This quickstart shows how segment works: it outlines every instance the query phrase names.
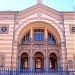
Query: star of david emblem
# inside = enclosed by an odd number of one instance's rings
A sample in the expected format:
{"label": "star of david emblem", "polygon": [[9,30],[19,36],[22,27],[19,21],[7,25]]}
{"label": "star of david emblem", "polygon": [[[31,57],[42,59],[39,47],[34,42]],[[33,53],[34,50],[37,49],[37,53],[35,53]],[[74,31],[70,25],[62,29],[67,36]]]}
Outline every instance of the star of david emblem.
{"label": "star of david emblem", "polygon": [[7,28],[6,27],[2,27],[1,30],[2,32],[6,32],[7,30]]}

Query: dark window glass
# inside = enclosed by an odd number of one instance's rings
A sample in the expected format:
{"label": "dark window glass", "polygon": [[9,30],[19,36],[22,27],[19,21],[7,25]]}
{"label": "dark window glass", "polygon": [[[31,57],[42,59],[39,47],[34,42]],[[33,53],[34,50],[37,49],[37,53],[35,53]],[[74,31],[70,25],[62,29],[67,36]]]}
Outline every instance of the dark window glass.
{"label": "dark window glass", "polygon": [[52,57],[51,56],[49,63],[50,67],[49,65],[50,69],[55,69],[55,59]]}
{"label": "dark window glass", "polygon": [[41,69],[42,67],[42,59],[38,57],[37,59],[36,57],[36,69]]}
{"label": "dark window glass", "polygon": [[4,63],[4,57],[2,56],[0,56],[0,67],[3,67]]}
{"label": "dark window glass", "polygon": [[42,29],[34,29],[34,41],[44,41],[44,30]]}
{"label": "dark window glass", "polygon": [[48,44],[56,44],[56,42],[54,36],[50,33],[48,33]]}
{"label": "dark window glass", "polygon": [[72,32],[75,32],[75,27],[72,27]]}
{"label": "dark window glass", "polygon": [[23,37],[22,42],[23,43],[31,41],[30,40],[30,32],[29,32]]}
{"label": "dark window glass", "polygon": [[24,58],[22,58],[22,69],[28,69],[28,58],[26,57]]}

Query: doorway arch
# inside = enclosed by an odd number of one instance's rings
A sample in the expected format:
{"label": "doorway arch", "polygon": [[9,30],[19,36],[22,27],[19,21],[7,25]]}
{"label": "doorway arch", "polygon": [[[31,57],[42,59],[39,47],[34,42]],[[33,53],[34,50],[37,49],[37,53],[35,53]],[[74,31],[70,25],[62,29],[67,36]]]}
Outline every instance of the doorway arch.
{"label": "doorway arch", "polygon": [[34,59],[35,65],[34,63],[35,69],[36,70],[42,70],[44,67],[44,55],[40,52],[38,52],[34,54]]}
{"label": "doorway arch", "polygon": [[20,65],[21,69],[28,69],[28,54],[27,53],[23,53],[21,56],[21,67]]}
{"label": "doorway arch", "polygon": [[55,53],[51,53],[49,56],[49,68],[52,69],[57,69],[57,57]]}

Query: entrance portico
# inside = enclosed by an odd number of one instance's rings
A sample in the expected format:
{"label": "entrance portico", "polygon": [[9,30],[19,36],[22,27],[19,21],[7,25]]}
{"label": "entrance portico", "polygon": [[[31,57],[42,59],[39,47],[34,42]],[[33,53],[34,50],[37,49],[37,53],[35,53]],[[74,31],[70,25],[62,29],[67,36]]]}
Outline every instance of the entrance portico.
{"label": "entrance portico", "polygon": [[[25,51],[29,53],[29,55],[24,53],[23,53],[21,57],[21,62],[20,67],[21,69],[40,70],[38,69],[45,70],[54,69],[58,69],[58,58],[57,60],[58,56],[57,57],[55,53],[57,53],[59,56],[59,51],[60,47],[59,42],[60,41],[59,36],[55,30],[55,29],[53,30],[52,26],[48,26],[48,25],[42,22],[37,22],[33,23],[29,25],[28,24],[25,28],[27,28],[28,25],[28,30],[26,29],[24,31],[24,29],[20,32],[22,32],[20,35],[20,43],[18,47],[19,49],[19,53],[24,52],[22,51],[26,52]],[[30,25],[30,29],[29,27]],[[24,64],[24,68],[23,66]],[[50,53],[52,54],[49,54]],[[59,62],[60,64],[60,61]]]}

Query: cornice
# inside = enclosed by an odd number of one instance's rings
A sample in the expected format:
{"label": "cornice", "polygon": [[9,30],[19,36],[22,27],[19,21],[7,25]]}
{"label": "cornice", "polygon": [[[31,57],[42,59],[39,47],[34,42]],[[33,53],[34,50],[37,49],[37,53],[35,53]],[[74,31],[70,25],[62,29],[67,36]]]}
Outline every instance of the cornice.
{"label": "cornice", "polygon": [[49,16],[52,17],[56,18],[57,17],[50,15],[52,14],[57,15],[55,16],[61,17],[61,13],[53,9],[46,6],[42,4],[37,4],[27,9],[23,10],[18,13],[17,14],[17,18],[18,20],[23,19],[37,13],[40,12]]}
{"label": "cornice", "polygon": [[46,10],[45,11],[51,12],[55,14],[60,15],[60,12],[49,7],[42,4],[37,4],[33,6],[24,10],[20,11],[17,15],[19,15],[30,12],[31,10],[31,12],[36,9],[40,9],[39,8]]}

